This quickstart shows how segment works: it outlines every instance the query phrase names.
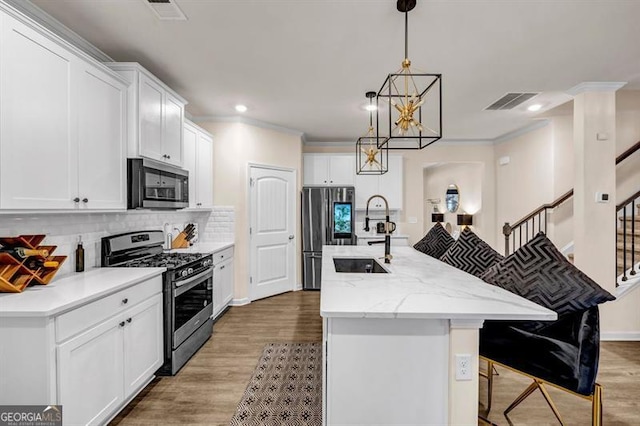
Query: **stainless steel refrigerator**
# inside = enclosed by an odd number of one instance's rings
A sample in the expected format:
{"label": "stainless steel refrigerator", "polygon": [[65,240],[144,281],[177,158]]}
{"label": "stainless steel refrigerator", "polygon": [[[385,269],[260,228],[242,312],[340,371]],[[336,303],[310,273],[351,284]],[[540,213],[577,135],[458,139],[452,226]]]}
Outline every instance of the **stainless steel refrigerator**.
{"label": "stainless steel refrigerator", "polygon": [[326,245],[356,245],[356,237],[354,228],[355,214],[355,187],[325,187],[303,187],[302,194],[303,263],[303,290],[314,289],[319,290],[321,285],[322,247]]}

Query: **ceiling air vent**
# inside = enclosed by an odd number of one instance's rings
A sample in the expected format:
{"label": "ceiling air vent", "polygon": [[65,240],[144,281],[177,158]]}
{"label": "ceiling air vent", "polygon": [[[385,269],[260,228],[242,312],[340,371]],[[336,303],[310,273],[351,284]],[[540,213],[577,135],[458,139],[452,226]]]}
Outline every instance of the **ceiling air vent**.
{"label": "ceiling air vent", "polygon": [[496,101],[492,104],[485,108],[485,110],[509,110],[538,95],[538,93],[508,93]]}
{"label": "ceiling air vent", "polygon": [[157,17],[161,20],[186,20],[187,18],[175,2],[175,0],[143,0],[154,12]]}

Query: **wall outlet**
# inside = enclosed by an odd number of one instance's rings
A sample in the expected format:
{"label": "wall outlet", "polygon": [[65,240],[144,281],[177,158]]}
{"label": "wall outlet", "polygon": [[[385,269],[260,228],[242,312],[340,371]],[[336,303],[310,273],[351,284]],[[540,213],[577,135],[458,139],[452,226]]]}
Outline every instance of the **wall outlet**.
{"label": "wall outlet", "polygon": [[596,192],[595,197],[596,202],[599,203],[608,203],[610,200],[609,194],[608,193],[604,193]]}
{"label": "wall outlet", "polygon": [[455,375],[457,381],[468,381],[472,380],[472,371],[471,365],[472,359],[470,354],[455,354],[456,366],[456,370]]}

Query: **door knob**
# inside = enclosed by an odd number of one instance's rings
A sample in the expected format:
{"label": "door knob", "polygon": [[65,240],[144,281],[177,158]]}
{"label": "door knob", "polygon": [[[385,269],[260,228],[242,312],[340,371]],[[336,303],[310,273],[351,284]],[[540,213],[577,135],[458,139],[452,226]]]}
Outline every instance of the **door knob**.
{"label": "door knob", "polygon": [[291,240],[295,239],[294,238],[294,235],[289,235],[288,239]]}

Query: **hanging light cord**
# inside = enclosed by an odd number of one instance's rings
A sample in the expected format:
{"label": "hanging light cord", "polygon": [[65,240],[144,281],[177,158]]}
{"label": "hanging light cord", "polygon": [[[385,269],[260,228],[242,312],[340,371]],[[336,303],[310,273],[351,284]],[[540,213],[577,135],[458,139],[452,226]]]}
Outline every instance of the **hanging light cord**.
{"label": "hanging light cord", "polygon": [[408,11],[405,11],[405,59],[408,59]]}
{"label": "hanging light cord", "polygon": [[[372,110],[370,107],[369,112],[369,128],[371,129],[373,128],[372,123]],[[370,106],[371,108],[372,104],[372,98],[369,98]]]}

